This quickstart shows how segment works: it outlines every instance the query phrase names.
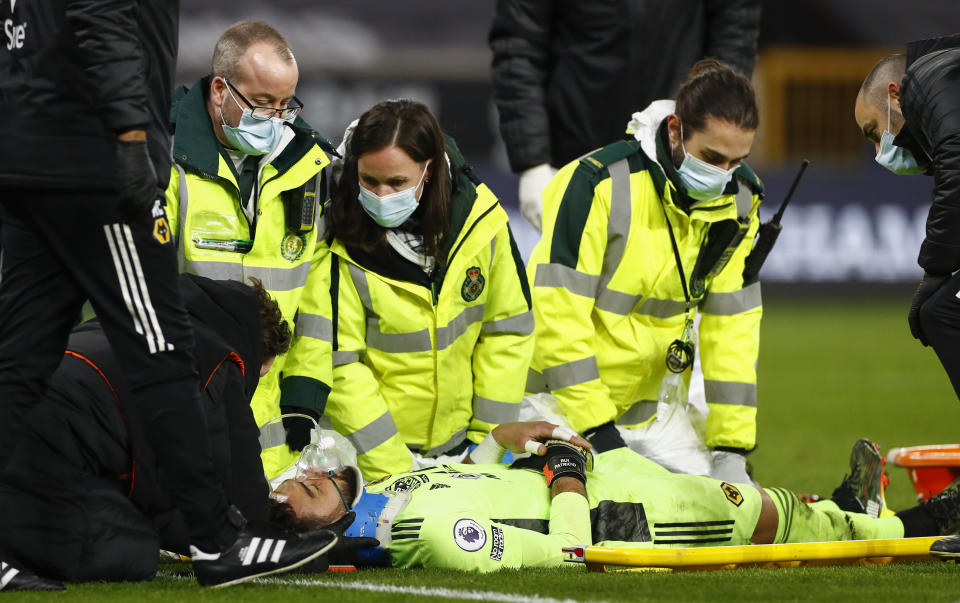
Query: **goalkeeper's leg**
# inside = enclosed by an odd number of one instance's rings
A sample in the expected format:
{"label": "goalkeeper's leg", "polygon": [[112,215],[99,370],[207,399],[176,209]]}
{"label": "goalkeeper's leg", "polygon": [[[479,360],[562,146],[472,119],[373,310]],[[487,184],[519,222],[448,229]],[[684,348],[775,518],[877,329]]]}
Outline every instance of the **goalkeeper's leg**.
{"label": "goalkeeper's leg", "polygon": [[864,513],[842,511],[833,501],[827,500],[809,504],[801,502],[793,492],[780,488],[763,488],[764,498],[758,531],[766,524],[768,536],[772,531],[772,511],[776,512],[776,529],[773,538],[753,539],[753,542],[791,543],[932,536],[950,534],[960,522],[960,489],[950,488],[933,498],[890,517],[874,518]]}

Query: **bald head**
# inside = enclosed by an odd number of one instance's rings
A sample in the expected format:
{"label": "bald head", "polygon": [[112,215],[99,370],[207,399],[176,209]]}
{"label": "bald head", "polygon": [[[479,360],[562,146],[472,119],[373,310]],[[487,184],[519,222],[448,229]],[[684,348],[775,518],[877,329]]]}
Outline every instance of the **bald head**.
{"label": "bald head", "polygon": [[906,56],[902,54],[892,54],[878,61],[862,83],[859,94],[865,101],[876,107],[881,107],[885,109],[889,83],[895,83],[898,87],[905,72],[906,66]]}
{"label": "bald head", "polygon": [[[906,57],[902,54],[892,54],[880,60],[871,70],[861,85],[855,104],[855,117],[858,127],[866,138],[879,150],[880,140],[883,131],[888,130],[895,135],[902,129],[904,122],[899,100],[900,83],[904,75],[906,66]],[[888,98],[890,110],[888,114]]]}
{"label": "bald head", "polygon": [[266,23],[254,21],[245,21],[234,24],[221,35],[215,46],[212,62],[212,73],[216,76],[224,77],[228,80],[236,82],[243,81],[242,64],[249,50],[255,46],[263,47],[273,53],[283,61],[291,63],[295,62],[293,53],[287,40],[275,29]]}
{"label": "bald head", "polygon": [[264,108],[287,108],[293,100],[299,76],[297,63],[286,39],[272,27],[263,22],[245,21],[231,26],[222,34],[215,47],[212,63],[212,77],[210,81],[207,108],[216,137],[225,146],[232,148],[223,131],[223,126],[238,127],[244,111],[257,107]]}

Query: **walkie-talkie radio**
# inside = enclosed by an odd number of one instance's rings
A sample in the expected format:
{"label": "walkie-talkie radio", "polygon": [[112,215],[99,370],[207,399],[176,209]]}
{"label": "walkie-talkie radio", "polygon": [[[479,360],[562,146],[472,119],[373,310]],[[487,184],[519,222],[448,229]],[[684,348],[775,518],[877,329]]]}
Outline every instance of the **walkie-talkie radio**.
{"label": "walkie-talkie radio", "polygon": [[759,227],[756,242],[753,249],[746,259],[743,277],[745,282],[751,281],[757,277],[762,266],[773,247],[782,230],[781,219],[786,207],[790,201],[799,181],[809,164],[810,160],[804,159],[798,172],[782,204],[772,219]]}
{"label": "walkie-talkie radio", "polygon": [[319,208],[318,191],[321,187],[322,171],[300,187],[285,191],[281,194],[285,206],[286,224],[288,230],[302,234],[312,231],[316,224]]}

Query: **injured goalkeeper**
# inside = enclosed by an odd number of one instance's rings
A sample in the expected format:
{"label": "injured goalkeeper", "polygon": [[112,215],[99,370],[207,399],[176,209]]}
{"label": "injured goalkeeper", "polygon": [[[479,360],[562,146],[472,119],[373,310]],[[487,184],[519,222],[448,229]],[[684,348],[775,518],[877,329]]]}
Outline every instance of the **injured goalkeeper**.
{"label": "injured goalkeeper", "polygon": [[[684,547],[830,541],[946,535],[953,533],[960,519],[960,494],[954,487],[917,506],[879,519],[865,511],[882,501],[880,454],[868,439],[858,441],[851,459],[851,471],[831,499],[806,504],[789,490],[723,482],[707,477],[672,473],[625,447],[612,424],[593,433],[589,442],[568,429],[543,422],[501,424],[460,464],[451,464],[385,477],[363,487],[358,468],[341,462],[337,448],[307,447],[295,479],[286,479],[273,490],[273,518],[303,532],[331,525],[348,536],[376,536],[381,546],[359,552],[355,564],[450,568],[485,572],[505,568],[563,566],[562,546],[593,544],[620,547]],[[536,453],[509,466],[493,464],[506,449]]]}

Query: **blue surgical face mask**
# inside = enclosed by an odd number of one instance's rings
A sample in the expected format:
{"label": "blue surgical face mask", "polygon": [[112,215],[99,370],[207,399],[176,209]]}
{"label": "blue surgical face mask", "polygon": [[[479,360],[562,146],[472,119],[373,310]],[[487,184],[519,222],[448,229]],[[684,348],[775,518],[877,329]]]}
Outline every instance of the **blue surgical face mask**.
{"label": "blue surgical face mask", "polygon": [[254,119],[251,109],[242,107],[227,86],[228,93],[242,110],[242,115],[237,127],[227,125],[223,116],[221,107],[220,113],[224,135],[233,147],[247,155],[259,156],[272,152],[280,141],[283,131],[283,121],[275,116],[265,120]]}
{"label": "blue surgical face mask", "polygon": [[394,228],[404,223],[418,207],[419,199],[416,193],[425,176],[430,160],[428,160],[419,181],[412,187],[386,195],[380,196],[366,188],[361,184],[359,188],[359,202],[368,215],[381,226],[388,228]]}
{"label": "blue surgical face mask", "polygon": [[688,196],[699,201],[709,201],[722,196],[723,191],[735,172],[736,166],[727,170],[711,164],[688,153],[683,146],[683,134],[681,125],[680,137],[681,147],[684,152],[684,159],[680,166],[677,170],[682,183],[686,187]]}
{"label": "blue surgical face mask", "polygon": [[890,96],[888,92],[887,101],[887,127],[881,136],[879,149],[875,158],[876,162],[890,171],[899,175],[914,175],[926,172],[926,168],[920,165],[913,153],[908,149],[893,144],[895,136],[889,131],[890,123]]}

